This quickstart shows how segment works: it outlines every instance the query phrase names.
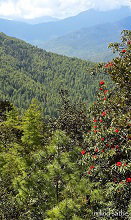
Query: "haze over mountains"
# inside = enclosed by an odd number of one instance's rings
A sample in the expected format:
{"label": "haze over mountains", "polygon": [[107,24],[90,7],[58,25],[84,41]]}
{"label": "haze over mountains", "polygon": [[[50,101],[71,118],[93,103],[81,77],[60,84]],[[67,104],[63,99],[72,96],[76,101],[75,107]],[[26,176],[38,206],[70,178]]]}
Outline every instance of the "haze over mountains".
{"label": "haze over mountains", "polygon": [[57,38],[46,42],[42,44],[39,44],[40,47],[52,52],[72,57],[75,57],[93,61],[97,62],[103,61],[107,62],[108,60],[113,58],[113,56],[112,51],[108,49],[108,43],[116,41],[120,41],[120,34],[123,29],[131,30],[131,16],[126,18],[125,18],[117,22],[100,24],[90,27],[84,28],[66,35]]}
{"label": "haze over mountains", "polygon": [[[23,22],[1,19],[0,20],[0,31],[10,36],[16,37],[43,48],[56,53],[64,54],[68,56],[76,56],[83,59],[89,59],[93,61],[101,61],[108,59],[109,55],[107,51],[107,46],[110,41],[117,41],[120,34],[121,28],[126,28],[124,20],[121,19],[131,16],[131,8],[124,6],[120,8],[107,11],[99,11],[92,9],[82,12],[78,15],[61,20],[54,22],[50,22],[31,25]],[[100,49],[105,53],[104,57],[97,57],[97,52],[98,54]],[[94,51],[90,51],[91,47]],[[124,22],[124,24],[121,25],[121,22]],[[126,18],[129,19],[129,23],[131,18]],[[106,50],[104,49],[106,44]],[[121,20],[119,25],[119,20]],[[96,48],[95,50],[92,48]]]}

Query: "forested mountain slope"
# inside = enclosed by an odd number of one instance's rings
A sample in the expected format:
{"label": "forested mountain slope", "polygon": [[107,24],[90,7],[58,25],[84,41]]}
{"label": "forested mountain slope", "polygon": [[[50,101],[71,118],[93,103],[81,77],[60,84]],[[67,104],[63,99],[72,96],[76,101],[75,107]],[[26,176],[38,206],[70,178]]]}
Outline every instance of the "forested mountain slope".
{"label": "forested mountain slope", "polygon": [[44,43],[40,43],[38,44],[40,47],[52,52],[65,55],[70,57],[74,56],[78,58],[87,59],[92,61],[99,62],[103,61],[106,62],[110,59],[113,58],[112,52],[107,48],[109,42],[119,41],[119,37],[122,30],[126,29],[131,30],[131,16],[128,17],[123,19],[117,22],[113,23],[109,23],[99,24],[95,26],[89,27],[84,28],[66,35],[53,39]]}
{"label": "forested mountain slope", "polygon": [[[131,96],[130,92],[131,78],[131,31],[126,30],[122,32],[122,40],[121,44],[115,42],[109,45],[114,51],[118,51],[118,57],[110,61],[106,64],[98,64],[101,71],[110,75],[115,85],[112,90],[108,90],[109,86],[107,82],[103,80],[103,74],[97,83],[98,89],[96,100],[90,108],[86,108],[81,102],[75,105],[70,102],[66,96],[66,91],[61,91],[62,103],[59,117],[50,118],[46,121],[39,103],[33,99],[29,108],[25,111],[23,115],[19,114],[15,106],[6,101],[0,101],[0,219],[3,220],[105,220],[131,220],[131,131],[130,127],[131,123]],[[49,54],[15,39],[8,38],[7,36],[1,34],[2,67],[1,76],[7,82],[6,75],[12,88],[12,82],[14,82],[13,86],[18,88],[24,75],[28,83],[28,88],[33,89],[30,85],[31,79],[35,84],[32,86],[37,86],[36,82],[44,81],[38,73],[32,70],[37,66],[41,74],[39,66],[43,59],[50,62],[50,74],[47,72],[48,84],[51,80],[56,83],[51,74],[54,69],[53,64],[60,62],[65,72],[57,73],[60,68],[57,67],[54,77],[62,76],[66,75],[69,85],[69,80],[75,84],[67,74],[71,74],[64,65],[68,64],[76,70],[77,79],[82,84],[86,78],[81,82],[83,76],[82,67],[84,70],[84,61],[69,59],[65,57],[63,63],[61,56]],[[89,79],[91,84],[96,78],[87,77],[87,84]],[[55,92],[54,84],[52,84],[54,91]],[[58,82],[62,79],[58,78]],[[48,69],[49,62],[46,68]]]}
{"label": "forested mountain slope", "polygon": [[5,100],[5,99],[9,100],[22,111],[27,108],[31,102],[32,98],[35,98],[42,103],[41,104],[44,109],[45,115],[58,115],[57,108],[60,104],[60,99],[59,90],[64,88],[68,90],[70,98],[73,102],[78,101],[81,95],[81,99],[86,101],[90,105],[94,101],[96,92],[98,86],[98,82],[101,78],[106,79],[106,81],[110,82],[110,88],[112,85],[110,77],[102,74],[91,75],[92,69],[96,70],[96,64],[88,61],[84,61],[80,59],[74,58],[68,58],[68,57],[50,53],[15,38],[9,37],[2,33],[0,35],[0,54],[1,58],[0,69],[0,99]]}

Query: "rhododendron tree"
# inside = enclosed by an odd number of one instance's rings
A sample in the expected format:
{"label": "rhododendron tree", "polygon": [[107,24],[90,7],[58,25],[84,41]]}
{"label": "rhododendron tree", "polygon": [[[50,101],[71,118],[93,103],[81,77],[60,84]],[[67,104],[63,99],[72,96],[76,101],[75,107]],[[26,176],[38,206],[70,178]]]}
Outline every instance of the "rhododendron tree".
{"label": "rhododendron tree", "polygon": [[[90,117],[92,117],[92,130],[85,137],[85,144],[87,149],[90,154],[86,155],[85,159],[87,162],[87,175],[91,181],[96,182],[100,182],[106,196],[107,194],[107,207],[103,207],[103,211],[109,208],[109,206],[113,210],[119,211],[122,210],[126,212],[130,204],[130,198],[131,186],[130,182],[131,176],[131,169],[130,134],[130,102],[131,104],[130,96],[131,74],[131,46],[127,42],[131,40],[131,31],[122,31],[122,44],[112,43],[108,47],[112,47],[115,52],[115,50],[119,51],[119,56],[115,58],[110,62],[102,67],[105,68],[105,74],[109,73],[115,84],[115,88],[111,91],[107,90],[106,86],[106,82],[100,81],[100,91],[98,91],[97,100],[94,106],[90,110]],[[90,162],[94,164],[95,168],[89,175],[89,166]],[[97,126],[97,131],[96,129],[94,133],[94,117],[95,119],[95,126]],[[108,199],[113,202],[111,205]],[[119,219],[123,219],[122,215]],[[96,151],[97,148],[100,151]]]}

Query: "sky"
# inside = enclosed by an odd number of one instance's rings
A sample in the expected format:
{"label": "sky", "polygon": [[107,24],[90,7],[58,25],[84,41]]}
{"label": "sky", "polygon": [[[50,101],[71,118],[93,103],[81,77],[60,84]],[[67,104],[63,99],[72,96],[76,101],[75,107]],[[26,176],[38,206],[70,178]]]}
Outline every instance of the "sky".
{"label": "sky", "polygon": [[48,16],[55,17],[61,19],[68,17],[73,16],[81,12],[92,8],[100,10],[109,10],[111,9],[118,8],[123,5],[124,6],[130,6],[131,8],[131,0],[0,0],[0,17],[11,19],[16,18],[32,19],[44,16]]}

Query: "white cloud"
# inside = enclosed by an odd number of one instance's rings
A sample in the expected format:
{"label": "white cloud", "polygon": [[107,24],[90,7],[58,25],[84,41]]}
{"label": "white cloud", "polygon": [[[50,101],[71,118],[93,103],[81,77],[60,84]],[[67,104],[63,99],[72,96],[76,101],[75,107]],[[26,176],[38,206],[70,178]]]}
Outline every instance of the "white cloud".
{"label": "white cloud", "polygon": [[116,8],[122,5],[131,6],[131,1],[129,0],[0,0],[0,16],[6,16],[15,17],[19,17],[29,19],[38,17],[43,16],[51,16],[59,18],[64,18],[70,16],[76,15],[82,11],[87,10],[91,8],[95,8],[101,10],[107,10],[111,9]]}

